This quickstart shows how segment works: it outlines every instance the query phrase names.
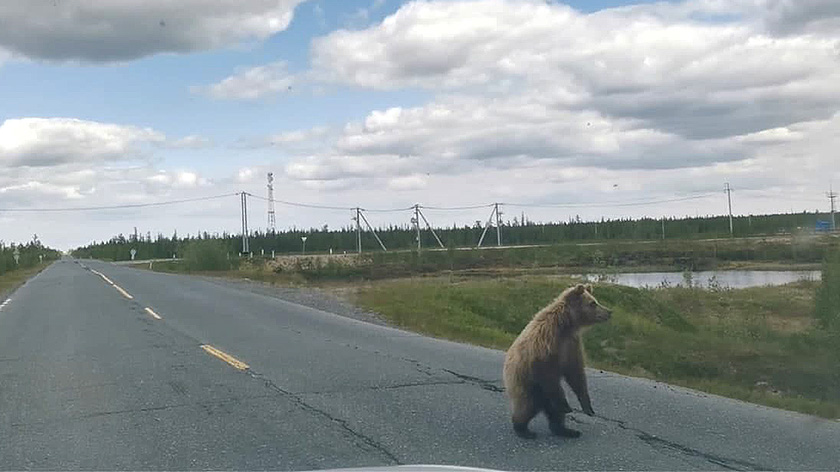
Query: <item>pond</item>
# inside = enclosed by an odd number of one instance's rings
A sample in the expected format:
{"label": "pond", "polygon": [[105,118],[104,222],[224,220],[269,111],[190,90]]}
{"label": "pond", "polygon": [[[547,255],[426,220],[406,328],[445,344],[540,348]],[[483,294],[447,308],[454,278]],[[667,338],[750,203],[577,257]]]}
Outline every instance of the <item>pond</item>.
{"label": "pond", "polygon": [[[693,286],[707,288],[715,283],[724,288],[743,288],[761,286],[775,286],[803,280],[820,280],[821,271],[765,271],[731,270],[729,271],[700,271],[691,273],[691,282]],[[672,286],[686,286],[686,275],[681,272],[652,272],[648,273],[628,273],[610,274],[609,282],[638,288],[645,287],[657,287],[664,284]],[[587,278],[591,281],[596,281],[598,276],[588,274]]]}

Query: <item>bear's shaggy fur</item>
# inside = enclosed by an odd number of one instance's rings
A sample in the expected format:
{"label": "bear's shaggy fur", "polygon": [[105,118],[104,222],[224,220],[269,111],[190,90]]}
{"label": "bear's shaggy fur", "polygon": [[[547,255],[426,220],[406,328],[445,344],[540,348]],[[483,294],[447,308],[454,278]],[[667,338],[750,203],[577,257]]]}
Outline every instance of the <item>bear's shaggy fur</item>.
{"label": "bear's shaggy fur", "polygon": [[511,401],[513,428],[519,436],[532,439],[536,435],[528,430],[528,422],[541,411],[546,413],[552,434],[567,437],[578,437],[580,432],[565,427],[565,415],[572,411],[567,402],[560,381],[564,378],[578,398],[584,412],[594,416],[585,378],[583,348],[579,333],[581,328],[597,323],[607,321],[611,315],[611,311],[600,305],[592,295],[591,286],[579,284],[563,291],[554,301],[537,313],[516,339],[506,353],[503,374],[506,391]]}

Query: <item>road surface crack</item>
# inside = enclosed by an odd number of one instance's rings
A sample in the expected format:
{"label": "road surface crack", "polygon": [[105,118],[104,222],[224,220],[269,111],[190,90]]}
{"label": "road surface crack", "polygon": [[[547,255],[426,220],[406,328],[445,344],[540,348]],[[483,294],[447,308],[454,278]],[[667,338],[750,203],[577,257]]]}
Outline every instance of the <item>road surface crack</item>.
{"label": "road surface crack", "polygon": [[[668,440],[646,432],[640,429],[629,426],[626,421],[606,417],[599,415],[595,415],[595,417],[616,425],[621,429],[635,433],[637,437],[652,447],[671,450],[686,455],[703,459],[711,463],[730,470],[743,471],[765,471],[774,469],[762,465],[738,459],[724,457],[704,452],[676,442]],[[571,417],[569,418],[575,421],[580,422]]]}
{"label": "road surface crack", "polygon": [[259,395],[240,398],[232,398],[224,400],[214,401],[205,401],[182,403],[149,407],[131,408],[116,410],[110,410],[87,413],[61,418],[48,419],[44,421],[11,423],[11,426],[15,428],[22,428],[36,426],[42,426],[50,424],[55,424],[83,419],[91,419],[118,415],[156,412],[177,409],[187,408],[197,406],[204,408],[222,406],[241,403],[244,399],[246,401],[271,397],[268,395]]}
{"label": "road surface crack", "polygon": [[263,381],[266,387],[273,390],[297,405],[303,410],[326,419],[336,424],[346,433],[355,439],[363,449],[371,450],[380,454],[396,465],[401,465],[401,462],[389,451],[382,445],[372,438],[361,433],[351,428],[346,420],[334,416],[326,411],[309,404],[297,394],[293,393],[282,388],[277,385],[271,380],[260,374],[250,369],[246,371],[248,375],[257,380]]}
{"label": "road surface crack", "polygon": [[476,385],[483,389],[490,391],[499,393],[504,392],[503,388],[490,381],[458,373],[447,369],[443,369],[444,371],[457,377],[463,380],[468,383]]}
{"label": "road surface crack", "polygon": [[[435,369],[422,363],[419,361],[414,359],[402,357],[397,357],[397,359],[412,364],[418,372],[430,377],[434,375],[434,371]],[[394,357],[392,356],[385,356],[388,357]]]}
{"label": "road surface crack", "polygon": [[318,395],[342,393],[353,393],[371,391],[379,391],[426,386],[447,385],[462,385],[468,383],[463,381],[440,380],[438,381],[431,381],[411,382],[393,385],[375,386],[329,390],[305,392],[298,392],[297,395]]}

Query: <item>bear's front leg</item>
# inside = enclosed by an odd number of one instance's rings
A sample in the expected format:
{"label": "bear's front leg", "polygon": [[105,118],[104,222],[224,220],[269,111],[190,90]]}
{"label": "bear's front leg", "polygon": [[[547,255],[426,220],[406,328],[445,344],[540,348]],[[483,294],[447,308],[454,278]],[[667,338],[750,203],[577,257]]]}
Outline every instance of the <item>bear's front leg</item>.
{"label": "bear's front leg", "polygon": [[582,362],[577,363],[569,368],[565,377],[567,382],[577,396],[583,410],[587,415],[592,416],[596,415],[592,407],[587,385],[584,366]]}

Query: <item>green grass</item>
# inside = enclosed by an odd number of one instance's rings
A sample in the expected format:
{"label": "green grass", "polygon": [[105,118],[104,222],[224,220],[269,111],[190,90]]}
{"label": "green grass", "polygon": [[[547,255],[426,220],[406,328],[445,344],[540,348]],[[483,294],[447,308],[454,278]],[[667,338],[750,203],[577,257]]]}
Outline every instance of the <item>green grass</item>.
{"label": "green grass", "polygon": [[46,268],[51,263],[40,263],[35,266],[24,269],[20,269],[0,274],[0,300],[4,299],[9,294],[15,290],[27,280]]}
{"label": "green grass", "polygon": [[[785,286],[711,291],[681,288],[641,289],[612,285],[597,286],[595,294],[602,303],[615,310],[612,321],[591,328],[584,336],[587,353],[592,366],[621,373],[651,378],[757,403],[833,418],[840,418],[840,349],[836,339],[819,330],[812,317],[815,283],[802,282]],[[502,349],[506,348],[533,315],[572,280],[544,277],[523,277],[509,279],[448,281],[440,278],[377,282],[358,288],[356,302],[402,327],[439,337]]]}

